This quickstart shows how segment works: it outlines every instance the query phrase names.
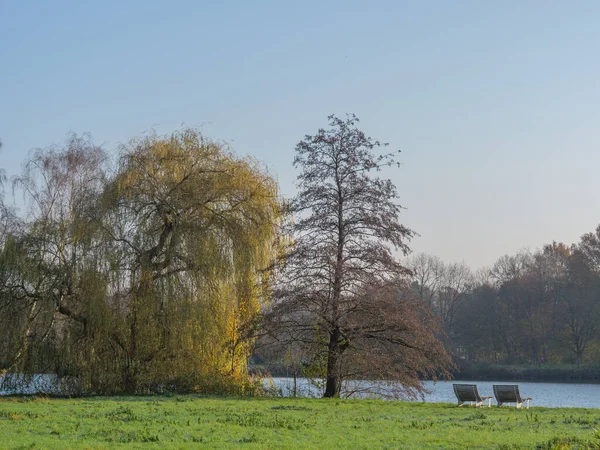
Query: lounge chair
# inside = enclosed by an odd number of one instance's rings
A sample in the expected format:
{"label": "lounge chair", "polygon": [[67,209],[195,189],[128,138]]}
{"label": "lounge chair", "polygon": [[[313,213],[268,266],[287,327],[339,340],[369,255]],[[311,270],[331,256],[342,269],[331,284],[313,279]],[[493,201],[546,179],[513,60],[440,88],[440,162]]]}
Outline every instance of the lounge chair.
{"label": "lounge chair", "polygon": [[515,403],[517,408],[521,408],[526,401],[526,408],[529,408],[532,398],[528,397],[522,398],[520,394],[518,385],[494,385],[493,389],[495,397],[498,403],[498,407],[502,406],[505,403]]}
{"label": "lounge chair", "polygon": [[486,400],[488,401],[488,406],[491,406],[491,402],[492,396],[486,396],[482,397],[478,392],[477,385],[473,384],[453,384],[454,392],[458,400],[458,405],[459,407],[463,405],[467,402],[474,402],[475,407],[479,407],[483,405]]}

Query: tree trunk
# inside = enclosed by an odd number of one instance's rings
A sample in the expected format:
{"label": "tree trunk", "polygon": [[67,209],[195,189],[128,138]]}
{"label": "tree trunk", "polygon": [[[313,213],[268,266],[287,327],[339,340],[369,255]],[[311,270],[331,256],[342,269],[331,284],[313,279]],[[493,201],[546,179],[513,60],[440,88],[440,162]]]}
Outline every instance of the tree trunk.
{"label": "tree trunk", "polygon": [[325,392],[323,397],[339,397],[341,390],[340,362],[341,353],[340,340],[341,336],[340,331],[337,327],[330,335],[330,341],[328,347],[328,357]]}

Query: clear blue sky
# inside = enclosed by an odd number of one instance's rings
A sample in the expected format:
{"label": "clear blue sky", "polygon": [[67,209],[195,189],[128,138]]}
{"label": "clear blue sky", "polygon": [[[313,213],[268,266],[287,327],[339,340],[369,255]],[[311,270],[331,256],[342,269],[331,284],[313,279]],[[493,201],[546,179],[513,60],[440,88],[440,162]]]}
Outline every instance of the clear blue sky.
{"label": "clear blue sky", "polygon": [[536,248],[555,239],[571,243],[600,223],[600,1],[569,1],[313,1],[289,2],[234,1],[26,2],[0,0],[0,138],[4,143],[0,165],[14,175],[30,149],[62,142],[68,132],[89,132],[109,149],[152,128],[163,134],[185,125],[200,126],[209,137],[228,140],[239,154],[253,154],[278,176],[284,195],[294,195],[293,149],[296,142],[325,124],[327,114],[356,113],[367,133],[401,150],[402,168],[388,173],[398,187],[405,210],[402,221],[422,235],[411,243],[414,251],[436,254],[448,261],[463,261],[475,268],[493,263],[497,257],[524,247]]}

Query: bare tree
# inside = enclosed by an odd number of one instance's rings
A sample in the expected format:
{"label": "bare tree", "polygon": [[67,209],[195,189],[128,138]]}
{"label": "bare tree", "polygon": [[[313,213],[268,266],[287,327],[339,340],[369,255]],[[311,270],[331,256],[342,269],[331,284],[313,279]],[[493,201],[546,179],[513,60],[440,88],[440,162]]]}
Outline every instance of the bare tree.
{"label": "bare tree", "polygon": [[374,149],[387,145],[368,137],[356,127],[358,119],[353,114],[344,120],[329,115],[330,130],[319,129],[315,136],[308,136],[297,144],[294,166],[301,169],[298,179],[299,194],[291,201],[291,211],[297,215],[291,228],[294,238],[294,249],[290,255],[272,308],[267,317],[276,322],[276,330],[294,330],[282,333],[312,349],[313,363],[320,367],[325,378],[324,397],[339,397],[343,380],[349,377],[378,377],[398,380],[410,388],[420,391],[419,373],[433,375],[450,363],[441,344],[434,336],[434,325],[427,317],[426,312],[412,300],[405,278],[409,271],[392,255],[392,248],[408,254],[407,242],[415,233],[399,222],[400,205],[396,204],[397,192],[392,182],[371,176],[371,172],[386,166],[395,166],[394,154],[374,155]]}
{"label": "bare tree", "polygon": [[490,271],[490,277],[498,286],[502,283],[517,280],[525,273],[527,268],[531,263],[531,254],[524,251],[519,251],[515,256],[504,255],[497,260]]}
{"label": "bare tree", "polygon": [[457,310],[465,301],[467,294],[474,284],[474,277],[469,267],[462,263],[455,263],[445,264],[439,257],[421,253],[408,260],[408,266],[412,272],[412,288],[419,299],[427,304],[434,314],[442,320],[446,334],[451,336]]}
{"label": "bare tree", "polygon": [[439,257],[422,253],[420,253],[409,258],[407,264],[412,273],[412,277],[413,281],[412,286],[418,298],[425,302],[432,309],[435,302],[435,298],[441,287],[443,282],[445,267],[443,262]]}

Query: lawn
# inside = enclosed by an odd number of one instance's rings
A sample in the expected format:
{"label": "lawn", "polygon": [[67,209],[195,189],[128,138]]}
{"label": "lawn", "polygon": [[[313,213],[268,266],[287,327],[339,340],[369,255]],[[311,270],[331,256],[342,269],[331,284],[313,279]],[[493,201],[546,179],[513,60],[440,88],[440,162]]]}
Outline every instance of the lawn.
{"label": "lawn", "polygon": [[399,448],[405,449],[476,448],[600,448],[600,410],[535,408],[519,411],[514,408],[460,408],[450,404],[431,404],[369,400],[253,398],[228,398],[193,396],[150,396],[146,397],[103,397],[79,399],[0,398],[0,448],[31,448],[50,449],[89,448],[278,448],[308,449],[323,448],[362,448],[366,449]]}

